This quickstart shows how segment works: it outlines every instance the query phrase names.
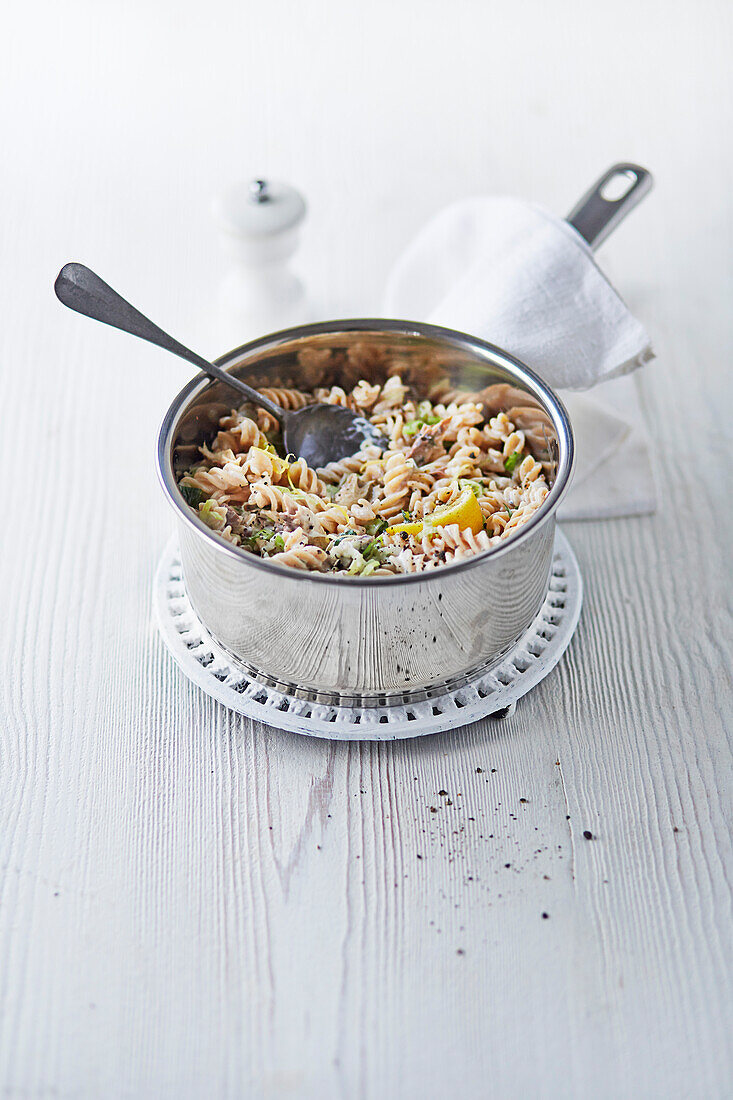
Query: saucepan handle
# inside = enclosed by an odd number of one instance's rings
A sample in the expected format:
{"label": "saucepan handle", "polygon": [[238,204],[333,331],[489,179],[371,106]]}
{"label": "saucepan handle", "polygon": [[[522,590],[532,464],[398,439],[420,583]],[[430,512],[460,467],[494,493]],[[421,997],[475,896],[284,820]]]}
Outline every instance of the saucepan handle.
{"label": "saucepan handle", "polygon": [[599,246],[653,186],[653,177],[649,171],[633,163],[620,163],[609,168],[580,200],[566,219],[594,250]]}

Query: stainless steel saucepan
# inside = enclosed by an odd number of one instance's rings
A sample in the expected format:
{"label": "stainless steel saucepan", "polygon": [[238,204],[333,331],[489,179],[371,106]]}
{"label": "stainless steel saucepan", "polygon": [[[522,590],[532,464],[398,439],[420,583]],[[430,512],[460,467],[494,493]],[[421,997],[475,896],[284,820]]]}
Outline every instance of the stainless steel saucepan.
{"label": "stainless steel saucepan", "polygon": [[[384,379],[388,364],[398,360],[401,375],[421,387],[478,395],[491,415],[503,409],[524,429],[532,452],[545,463],[552,489],[540,510],[509,540],[485,553],[421,574],[362,579],[299,571],[257,557],[217,537],[190,509],[177,488],[177,480],[215,433],[219,418],[232,408],[231,390],[200,375],[180,391],[164,418],[158,441],[158,466],[162,485],[176,516],[184,578],[190,601],[214,640],[237,662],[260,679],[317,701],[364,705],[414,701],[465,681],[498,661],[523,633],[539,611],[547,591],[557,507],[567,490],[573,466],[573,432],[563,404],[541,379],[509,353],[470,335],[426,324],[378,319],[357,319],[300,326],[253,341],[219,358],[216,364],[255,387],[354,385],[360,376]],[[631,164],[611,168],[567,219],[592,244],[603,238],[651,185],[650,174]],[[611,201],[603,196],[609,181],[623,174],[627,181],[627,194]]]}

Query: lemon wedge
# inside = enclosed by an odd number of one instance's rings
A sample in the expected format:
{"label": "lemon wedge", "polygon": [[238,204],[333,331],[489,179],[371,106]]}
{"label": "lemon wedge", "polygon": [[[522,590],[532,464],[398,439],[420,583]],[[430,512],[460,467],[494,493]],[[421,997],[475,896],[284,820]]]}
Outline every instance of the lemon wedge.
{"label": "lemon wedge", "polygon": [[475,535],[484,528],[483,516],[477,498],[471,489],[466,489],[453,501],[436,509],[426,518],[425,522],[407,522],[388,527],[386,533],[390,535],[402,532],[413,535],[419,535],[424,528],[443,527],[456,523],[461,530],[470,529]]}
{"label": "lemon wedge", "polygon": [[413,535],[417,535],[421,533],[423,528],[423,523],[420,521],[416,522],[406,522],[390,526],[386,530],[386,534],[390,535],[402,532]]}
{"label": "lemon wedge", "polygon": [[470,529],[475,535],[484,528],[483,516],[477,498],[470,488],[463,491],[457,499],[450,503],[435,509],[427,518],[431,526],[447,526],[456,523],[461,530]]}

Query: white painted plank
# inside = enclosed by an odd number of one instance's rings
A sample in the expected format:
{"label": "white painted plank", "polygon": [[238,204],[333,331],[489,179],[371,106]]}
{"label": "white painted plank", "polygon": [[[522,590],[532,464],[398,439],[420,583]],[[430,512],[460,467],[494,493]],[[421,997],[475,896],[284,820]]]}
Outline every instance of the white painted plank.
{"label": "white painted plank", "polygon": [[[12,12],[3,44],[1,130],[7,157],[0,228],[2,466],[7,500],[0,541],[3,660],[0,701],[0,1081],[7,1096],[304,1097],[571,1096],[726,1097],[733,1078],[731,789],[730,458],[731,145],[730,8],[722,2],[618,4],[613,14],[568,0],[552,7],[484,4],[267,5],[96,5],[78,2]],[[150,582],[170,525],[151,465],[157,422],[186,369],[157,352],[62,312],[49,293],[53,274],[67,258],[84,259],[180,336],[212,354],[225,349],[213,320],[221,265],[207,207],[212,191],[235,174],[266,171],[301,184],[312,203],[301,259],[322,315],[374,310],[388,265],[419,223],[454,195],[505,189],[565,210],[609,161],[628,157],[650,165],[659,187],[601,254],[628,301],[648,322],[660,351],[642,386],[661,485],[657,517],[568,528],[586,579],[586,608],[567,660],[507,720],[410,743],[345,746],[302,740],[230,715],[187,684],[162,649],[150,620]]]}

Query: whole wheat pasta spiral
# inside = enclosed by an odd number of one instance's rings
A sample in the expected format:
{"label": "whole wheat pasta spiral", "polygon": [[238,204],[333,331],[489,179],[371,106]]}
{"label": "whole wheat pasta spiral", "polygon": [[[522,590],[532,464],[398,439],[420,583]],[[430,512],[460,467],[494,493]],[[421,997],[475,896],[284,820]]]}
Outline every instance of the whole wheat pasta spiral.
{"label": "whole wheat pasta spiral", "polygon": [[220,420],[220,430],[215,439],[213,447],[214,451],[222,451],[228,449],[236,453],[245,452],[252,446],[259,442],[261,435],[259,425],[247,417],[241,416],[234,410],[231,415]]}
{"label": "whole wheat pasta spiral", "polygon": [[339,462],[333,462],[322,468],[318,468],[317,473],[320,479],[326,483],[336,485],[340,484],[348,474],[361,471],[369,459],[378,459],[380,455],[379,447],[369,446],[362,451]]}
{"label": "whole wheat pasta spiral", "polygon": [[384,463],[383,484],[383,495],[376,501],[375,508],[379,515],[385,518],[391,518],[400,513],[407,497],[409,490],[410,465],[404,454],[398,452],[390,455],[386,459]]}
{"label": "whole wheat pasta spiral", "polygon": [[362,380],[357,385],[352,392],[352,399],[355,406],[362,411],[370,409],[372,407],[379,396],[381,387],[378,385],[374,385]]}
{"label": "whole wheat pasta spiral", "polygon": [[329,389],[318,389],[313,392],[317,402],[348,407],[350,403],[349,398],[344,389],[338,386],[334,386]]}
{"label": "whole wheat pasta spiral", "polygon": [[[446,384],[427,386],[427,399],[403,381],[400,362],[377,355],[385,381],[380,385],[348,373],[362,360],[368,366],[371,354],[367,347],[357,356],[349,355],[345,377],[358,378],[352,389],[334,385],[310,389],[263,387],[259,392],[287,409],[298,409],[316,401],[351,408],[366,416],[386,436],[386,449],[370,446],[316,471],[300,459],[277,450],[280,428],[265,410],[256,409],[251,416],[236,411],[221,419],[214,439],[200,448],[200,458],[179,480],[181,492],[203,522],[220,537],[246,551],[294,569],[376,578],[431,570],[491,549],[525,525],[543,504],[550,490],[542,463],[529,449],[525,431],[501,411],[487,419],[476,394],[463,399]],[[331,352],[310,357],[303,352],[302,371],[309,379],[330,368]]]}
{"label": "whole wheat pasta spiral", "polygon": [[314,403],[314,397],[297,389],[279,388],[259,388],[258,391],[263,397],[267,398],[285,409],[292,410],[296,410],[305,407],[306,405]]}
{"label": "whole wheat pasta spiral", "polygon": [[271,555],[271,560],[297,569],[308,570],[320,570],[327,559],[326,551],[318,547],[307,544],[300,544],[287,551],[277,552]]}
{"label": "whole wheat pasta spiral", "polygon": [[301,458],[289,464],[288,475],[288,479],[291,485],[306,492],[324,495],[324,489],[323,483],[319,480],[317,473],[313,470]]}
{"label": "whole wheat pasta spiral", "polygon": [[251,500],[255,507],[262,509],[268,509],[273,512],[294,513],[298,507],[298,502],[292,494],[288,493],[280,487],[262,482],[251,487]]}
{"label": "whole wheat pasta spiral", "polygon": [[443,550],[452,551],[454,557],[463,557],[471,554],[475,554],[490,548],[490,538],[486,531],[482,530],[475,534],[469,529],[461,530],[456,523],[442,528],[439,537],[431,539],[428,535],[424,535],[422,544],[424,552],[428,554]]}

